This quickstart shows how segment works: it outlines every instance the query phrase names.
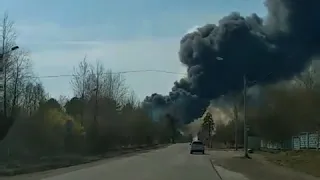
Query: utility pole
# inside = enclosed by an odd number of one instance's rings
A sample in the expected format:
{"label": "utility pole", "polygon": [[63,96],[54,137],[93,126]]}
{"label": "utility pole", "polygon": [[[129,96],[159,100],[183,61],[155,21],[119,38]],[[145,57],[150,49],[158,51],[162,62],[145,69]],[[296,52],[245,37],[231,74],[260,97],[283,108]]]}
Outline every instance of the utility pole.
{"label": "utility pole", "polygon": [[97,72],[96,83],[96,88],[91,91],[95,91],[95,96],[94,111],[93,109],[94,113],[93,122],[91,127],[91,131],[93,140],[93,145],[91,150],[93,151],[97,151],[98,149],[98,140],[99,132],[97,119],[98,107],[98,99],[99,81],[99,77]]}
{"label": "utility pole", "polygon": [[211,143],[212,145],[211,141],[211,137],[212,131],[211,133],[212,129],[212,123],[210,119],[209,123],[208,127],[209,125],[208,130],[208,139],[209,147],[212,148]]}
{"label": "utility pole", "polygon": [[95,95],[95,99],[94,114],[94,123],[96,124],[97,123],[97,119],[98,107],[98,97],[99,83],[99,78],[97,75],[96,84]]}
{"label": "utility pole", "polygon": [[175,119],[172,115],[168,114],[166,116],[168,121],[169,121],[170,126],[171,130],[171,141],[174,145],[175,141],[175,136],[176,130],[175,123]]}
{"label": "utility pole", "polygon": [[81,127],[85,126],[84,125],[84,108],[85,110],[84,106],[85,108],[84,94],[82,91],[81,100],[81,120],[80,124],[81,122]]}
{"label": "utility pole", "polygon": [[320,140],[320,130],[319,132],[320,128],[320,124],[318,124],[317,127],[317,149],[316,147],[317,151],[319,150]]}
{"label": "utility pole", "polygon": [[238,109],[237,104],[234,104],[234,113],[233,111],[234,115],[235,130],[235,149],[237,152],[238,148]]}
{"label": "utility pole", "polygon": [[[81,123],[80,121],[81,125],[81,128],[83,128],[83,141],[85,145],[87,142],[86,129],[84,127],[84,113],[85,107],[84,92],[84,87],[82,90],[81,99],[81,103],[80,101],[81,105]],[[85,150],[84,148],[83,150]]]}
{"label": "utility pole", "polygon": [[174,117],[171,118],[172,128],[172,143],[175,144],[175,136],[176,132],[175,121]]}
{"label": "utility pole", "polygon": [[248,151],[248,132],[246,119],[247,114],[246,114],[247,109],[246,105],[247,91],[247,79],[245,74],[243,77],[244,88],[243,93],[243,104],[244,102],[243,106],[244,110],[243,108],[244,118],[243,122],[244,124],[244,157],[249,158]]}

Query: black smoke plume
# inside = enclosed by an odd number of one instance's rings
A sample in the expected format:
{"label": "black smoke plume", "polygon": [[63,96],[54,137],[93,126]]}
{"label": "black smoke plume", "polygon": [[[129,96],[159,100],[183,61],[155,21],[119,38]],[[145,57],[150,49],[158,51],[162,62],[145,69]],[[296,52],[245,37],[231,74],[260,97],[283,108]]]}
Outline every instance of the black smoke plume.
{"label": "black smoke plume", "polygon": [[[180,60],[187,68],[188,76],[178,82],[175,82],[171,92],[166,96],[155,94],[145,98],[144,104],[154,109],[163,108],[174,107],[178,112],[180,120],[187,123],[200,116],[208,104],[210,100],[214,99],[231,91],[241,91],[243,87],[243,75],[246,75],[249,81],[259,81],[259,83],[271,83],[290,78],[299,73],[305,68],[314,56],[318,56],[320,52],[320,0],[266,0],[265,5],[268,11],[268,16],[264,19],[255,14],[245,18],[236,12],[222,18],[217,25],[213,24],[208,24],[198,29],[198,31],[186,35],[181,39],[179,52]],[[271,73],[266,79],[264,77]]]}

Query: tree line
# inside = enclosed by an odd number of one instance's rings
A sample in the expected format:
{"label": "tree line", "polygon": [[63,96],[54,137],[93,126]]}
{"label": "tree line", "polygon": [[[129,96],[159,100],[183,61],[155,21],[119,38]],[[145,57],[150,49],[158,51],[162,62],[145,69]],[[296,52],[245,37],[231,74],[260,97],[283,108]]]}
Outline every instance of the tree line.
{"label": "tree line", "polygon": [[[311,65],[306,68],[305,71],[291,79],[274,84],[264,85],[259,87],[259,94],[255,103],[247,106],[247,120],[249,131],[249,135],[258,136],[267,141],[284,142],[291,139],[291,137],[297,135],[301,132],[318,132],[320,129],[320,116],[318,112],[320,105],[320,78],[318,70],[319,66],[315,60]],[[227,123],[216,123],[216,131],[215,140],[222,142],[229,142],[232,144],[237,140],[239,145],[243,143],[243,134],[244,130],[243,123],[243,97],[241,93],[231,93],[225,96],[229,97],[230,106],[229,115],[232,119]]]}
{"label": "tree line", "polygon": [[[106,69],[101,62],[89,63],[86,56],[74,69],[71,83],[75,97],[69,98],[62,96],[58,99],[51,98],[39,78],[35,78],[29,53],[22,46],[17,50],[2,56],[3,69],[3,98],[1,102],[2,108],[0,124],[0,158],[4,159],[10,156],[17,159],[38,157],[51,155],[103,153],[115,149],[172,142],[172,120],[165,118],[156,122],[152,120],[135,95],[126,84],[124,77],[120,74],[114,73],[110,69]],[[1,52],[6,52],[16,45],[17,35],[14,28],[14,24],[6,13],[0,24],[1,42]]]}

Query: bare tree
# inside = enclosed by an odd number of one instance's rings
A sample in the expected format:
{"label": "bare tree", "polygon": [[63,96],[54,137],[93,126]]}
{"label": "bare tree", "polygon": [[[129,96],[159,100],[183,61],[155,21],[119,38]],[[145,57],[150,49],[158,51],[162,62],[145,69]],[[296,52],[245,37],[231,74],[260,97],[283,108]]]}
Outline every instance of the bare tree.
{"label": "bare tree", "polygon": [[26,83],[29,81],[31,73],[31,64],[30,60],[26,51],[22,50],[18,51],[12,55],[10,70],[10,74],[8,74],[8,81],[9,79],[8,86],[9,93],[11,100],[11,116],[13,116],[15,112],[15,110],[21,101],[21,96],[23,92]]}
{"label": "bare tree", "polygon": [[37,82],[34,86],[34,90],[33,95],[34,95],[33,99],[34,103],[33,102],[34,106],[34,111],[36,111],[40,104],[45,102],[47,98],[48,100],[49,98],[48,94],[45,93],[47,92],[45,92],[43,84],[41,82]]}
{"label": "bare tree", "polygon": [[243,98],[242,97],[241,93],[233,93],[232,95],[231,93],[232,107],[232,115],[234,123],[234,135],[235,145],[235,149],[238,150],[239,136],[239,116],[241,103]]}
{"label": "bare tree", "polygon": [[46,96],[43,85],[39,82],[30,82],[26,83],[23,94],[23,106],[24,108],[27,112],[30,115],[38,109],[41,102],[44,102],[47,97]]}
{"label": "bare tree", "polygon": [[81,123],[83,126],[84,111],[85,103],[85,99],[88,98],[89,93],[91,94],[90,88],[88,88],[89,83],[88,80],[90,73],[90,66],[87,61],[87,57],[85,56],[82,61],[78,64],[78,67],[75,67],[74,70],[73,75],[73,79],[71,80],[71,84],[73,88],[74,94],[75,96],[80,98],[81,100],[81,104],[78,104],[82,107],[78,107],[82,110],[80,110],[81,114]]}
{"label": "bare tree", "polygon": [[105,73],[105,69],[103,65],[100,61],[96,61],[96,65],[92,68],[91,67],[91,72],[92,76],[96,77],[94,82],[93,81],[94,87],[92,90],[96,92],[96,96],[99,97],[100,93],[102,95],[104,94],[100,92],[106,91],[105,90],[104,87],[102,83],[103,81],[103,77]]}
{"label": "bare tree", "polygon": [[59,104],[64,108],[64,107],[69,100],[67,97],[68,96],[60,95],[58,101]]}
{"label": "bare tree", "polygon": [[3,54],[2,58],[3,72],[3,83],[4,88],[3,97],[3,103],[4,117],[7,117],[8,104],[7,95],[8,72],[7,70],[9,65],[10,65],[10,53],[6,53],[9,52],[10,52],[11,47],[15,44],[16,34],[14,28],[14,23],[11,21],[9,19],[8,13],[5,13],[1,23],[0,25],[1,29],[0,33],[1,35],[1,40],[2,50],[1,54]]}
{"label": "bare tree", "polygon": [[30,115],[31,113],[31,106],[32,100],[33,84],[30,82],[28,82],[25,87],[24,92],[23,103],[23,107],[28,114]]}
{"label": "bare tree", "polygon": [[83,98],[85,98],[86,93],[87,95],[86,91],[88,91],[87,86],[88,82],[87,82],[90,71],[90,66],[88,62],[87,61],[87,57],[85,56],[82,61],[77,65],[79,66],[74,68],[73,77],[71,81],[71,85],[72,85],[75,96]]}
{"label": "bare tree", "polygon": [[95,66],[91,66],[91,72],[87,79],[87,85],[86,89],[88,89],[99,94],[100,97],[103,97],[111,99],[117,101],[117,103],[124,103],[127,97],[128,93],[128,89],[125,84],[125,80],[123,76],[119,73],[114,73],[110,70],[105,70],[105,69],[103,65],[100,61],[97,61]]}
{"label": "bare tree", "polygon": [[92,90],[95,91],[95,98],[94,115],[94,123],[97,123],[98,106],[98,101],[100,94],[101,90],[102,92],[101,85],[101,77],[102,77],[104,72],[104,68],[101,62],[97,61],[96,64],[95,68],[92,68],[91,73],[92,71],[92,75],[95,71],[95,88]]}
{"label": "bare tree", "polygon": [[124,103],[128,90],[126,86],[125,85],[125,80],[123,76],[119,73],[114,73],[110,70],[107,70],[103,75],[103,81],[102,88],[104,89],[103,91],[105,96],[115,100],[116,101],[121,104]]}
{"label": "bare tree", "polygon": [[315,69],[312,63],[306,70],[297,76],[296,77],[296,81],[299,87],[305,88],[307,90],[313,90],[317,84],[318,83],[316,78],[317,74]]}
{"label": "bare tree", "polygon": [[139,101],[134,91],[130,91],[127,96],[127,103],[131,105],[133,107],[138,107],[139,105]]}
{"label": "bare tree", "polygon": [[[83,65],[82,64],[80,69],[84,69],[83,70],[82,72],[86,71],[86,77],[83,77],[83,79],[84,83],[77,83],[81,80],[73,80],[73,86],[79,87],[78,86],[80,85],[77,84],[82,84],[84,88],[85,93],[89,98],[93,93],[97,93],[100,95],[98,96],[109,98],[114,100],[118,102],[118,103],[122,103],[126,100],[128,92],[128,89],[125,84],[125,80],[123,76],[121,74],[117,73],[113,73],[112,70],[106,70],[103,65],[100,61],[97,61],[95,66],[89,64]],[[75,88],[78,89],[80,88]]]}

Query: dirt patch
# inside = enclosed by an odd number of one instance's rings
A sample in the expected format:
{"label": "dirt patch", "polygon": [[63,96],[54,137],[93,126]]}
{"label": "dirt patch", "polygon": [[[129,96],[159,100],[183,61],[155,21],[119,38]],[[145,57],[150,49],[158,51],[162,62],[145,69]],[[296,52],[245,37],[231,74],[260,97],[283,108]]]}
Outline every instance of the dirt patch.
{"label": "dirt patch", "polygon": [[221,180],[250,180],[247,177],[240,173],[235,172],[227,170],[220,166],[214,166],[214,167],[216,171],[219,175]]}
{"label": "dirt patch", "polygon": [[262,153],[263,156],[269,161],[281,166],[292,168],[292,169],[310,174],[317,177],[320,177],[320,173],[319,169],[320,165],[320,151],[312,150],[302,150],[300,151],[291,151],[275,153]]}
{"label": "dirt patch", "polygon": [[268,163],[267,161],[263,161],[263,159],[252,154],[253,159],[246,159],[239,156],[239,153],[231,152],[224,152],[220,154],[218,152],[214,152],[212,158],[214,164],[222,167],[231,171],[237,172],[243,174],[251,180],[271,180],[269,179],[276,180],[317,180],[319,179],[302,173],[293,171],[293,170],[276,165],[272,163]]}

